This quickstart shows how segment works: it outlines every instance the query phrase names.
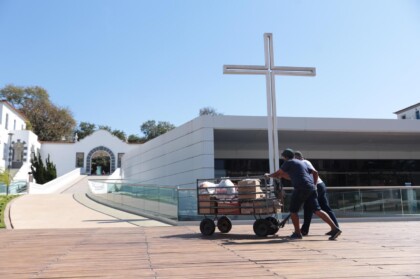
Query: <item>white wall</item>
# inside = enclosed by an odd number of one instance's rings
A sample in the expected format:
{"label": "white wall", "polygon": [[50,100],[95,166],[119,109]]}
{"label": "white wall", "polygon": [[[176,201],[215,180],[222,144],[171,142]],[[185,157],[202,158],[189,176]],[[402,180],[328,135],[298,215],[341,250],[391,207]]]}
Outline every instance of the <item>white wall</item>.
{"label": "white wall", "polygon": [[[4,129],[8,130],[24,130],[26,127],[25,119],[5,102],[1,102],[0,105],[0,126],[4,128]],[[7,129],[6,128],[6,127],[7,121],[8,125]],[[8,117],[8,121],[7,120]]]}
{"label": "white wall", "polygon": [[137,145],[128,144],[104,130],[99,130],[91,135],[75,143],[45,142],[42,143],[41,152],[42,159],[45,160],[50,154],[50,160],[56,165],[58,177],[59,176],[76,169],[76,152],[84,152],[84,167],[82,173],[86,167],[88,154],[95,148],[101,146],[108,148],[113,152],[116,160],[117,160],[118,153],[127,153],[135,148]]}
{"label": "white wall", "polygon": [[[278,117],[279,145],[280,150],[290,147],[302,151],[307,158],[326,159],[420,159],[420,121],[402,121],[394,119],[359,119]],[[216,142],[215,158],[268,158],[266,139],[262,141],[253,141],[244,137],[242,141],[237,139]],[[266,117],[226,117],[215,121],[214,129],[234,131],[237,127],[258,133],[266,133]],[[250,123],[244,128],[244,123]]]}
{"label": "white wall", "polygon": [[146,143],[138,147],[132,152],[124,157],[122,171],[123,178],[133,182],[138,182],[150,184],[156,184],[164,186],[178,186],[183,187],[194,186],[198,178],[214,177],[214,152],[213,131],[210,117],[197,118]]}
{"label": "white wall", "polygon": [[[27,147],[28,147],[26,160],[23,163],[30,161],[30,146],[35,145],[40,146],[37,140],[37,136],[30,131],[24,130],[26,127],[25,118],[10,106],[7,102],[1,101],[0,104],[0,169],[4,169],[8,167],[9,153],[9,133],[13,133],[12,142],[16,142],[18,139],[22,142],[26,142]],[[8,118],[8,129],[6,129],[6,118]]]}
{"label": "white wall", "polygon": [[41,149],[41,155],[43,162],[47,159],[48,155],[50,155],[50,159],[56,166],[57,172],[57,176],[60,176],[69,172],[75,169],[76,167],[75,163],[76,161],[75,157],[74,144],[70,143],[48,143],[42,142]]}

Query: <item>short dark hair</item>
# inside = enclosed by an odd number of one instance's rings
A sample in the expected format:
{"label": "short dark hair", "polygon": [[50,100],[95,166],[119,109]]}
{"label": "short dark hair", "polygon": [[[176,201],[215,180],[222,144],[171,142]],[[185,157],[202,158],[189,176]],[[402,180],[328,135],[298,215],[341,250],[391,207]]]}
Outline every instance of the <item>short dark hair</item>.
{"label": "short dark hair", "polygon": [[299,151],[295,151],[294,153],[295,157],[298,157],[303,158],[303,154]]}
{"label": "short dark hair", "polygon": [[282,156],[288,159],[293,159],[295,155],[293,150],[289,148],[285,149],[281,154],[281,156]]}

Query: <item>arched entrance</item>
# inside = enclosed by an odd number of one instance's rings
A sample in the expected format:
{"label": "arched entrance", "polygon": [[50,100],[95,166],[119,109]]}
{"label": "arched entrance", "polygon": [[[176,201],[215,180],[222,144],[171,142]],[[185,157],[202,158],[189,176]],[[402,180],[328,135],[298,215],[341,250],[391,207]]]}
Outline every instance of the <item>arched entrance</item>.
{"label": "arched entrance", "polygon": [[106,174],[107,175],[112,174],[115,170],[115,156],[110,149],[103,146],[100,146],[95,148],[90,151],[87,157],[86,172],[87,174],[98,175],[102,175]]}
{"label": "arched entrance", "polygon": [[96,151],[96,152],[92,154],[91,163],[91,174],[96,175],[102,175],[109,174],[110,172],[110,158],[109,154],[105,151],[100,150],[102,151]]}

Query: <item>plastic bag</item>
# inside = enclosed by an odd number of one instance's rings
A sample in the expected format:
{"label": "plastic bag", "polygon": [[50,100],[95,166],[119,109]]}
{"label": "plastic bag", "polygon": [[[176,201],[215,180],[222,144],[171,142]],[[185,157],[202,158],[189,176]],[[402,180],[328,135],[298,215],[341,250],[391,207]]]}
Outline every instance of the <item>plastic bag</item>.
{"label": "plastic bag", "polygon": [[200,191],[199,189],[199,194],[211,194],[211,195],[215,193],[216,192],[216,188],[217,184],[208,181],[204,181],[199,185]]}
{"label": "plastic bag", "polygon": [[224,179],[217,185],[216,186],[216,197],[219,199],[228,199],[230,200],[235,198],[237,194],[237,189],[232,181],[228,179]]}

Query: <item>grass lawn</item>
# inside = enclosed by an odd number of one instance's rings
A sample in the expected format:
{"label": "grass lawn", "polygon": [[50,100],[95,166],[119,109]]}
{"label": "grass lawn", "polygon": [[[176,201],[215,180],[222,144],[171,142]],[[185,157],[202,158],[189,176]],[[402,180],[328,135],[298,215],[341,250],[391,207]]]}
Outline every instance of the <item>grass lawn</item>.
{"label": "grass lawn", "polygon": [[13,199],[14,198],[18,196],[14,195],[11,195],[7,196],[1,195],[0,198],[0,229],[3,228],[5,228],[4,218],[4,214],[7,203]]}

